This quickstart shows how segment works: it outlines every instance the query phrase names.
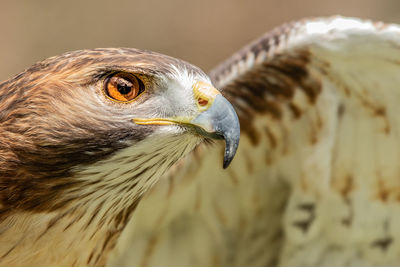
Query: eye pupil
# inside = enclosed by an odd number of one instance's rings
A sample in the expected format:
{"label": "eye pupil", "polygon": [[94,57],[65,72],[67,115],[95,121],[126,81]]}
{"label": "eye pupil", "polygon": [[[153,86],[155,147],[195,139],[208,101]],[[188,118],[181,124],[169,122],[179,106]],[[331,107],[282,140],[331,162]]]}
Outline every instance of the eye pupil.
{"label": "eye pupil", "polygon": [[124,84],[118,84],[117,86],[117,90],[122,94],[124,95],[130,93],[132,90],[132,86],[131,86]]}

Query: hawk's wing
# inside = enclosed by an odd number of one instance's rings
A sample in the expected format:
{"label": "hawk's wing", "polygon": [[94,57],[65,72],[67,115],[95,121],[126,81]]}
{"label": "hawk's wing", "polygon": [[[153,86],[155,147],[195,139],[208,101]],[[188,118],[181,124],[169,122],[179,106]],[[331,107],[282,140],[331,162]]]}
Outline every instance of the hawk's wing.
{"label": "hawk's wing", "polygon": [[123,236],[117,251],[117,265],[140,266],[372,266],[381,264],[393,266],[400,261],[400,115],[400,30],[398,26],[338,17],[305,20],[287,24],[274,30],[243,49],[210,73],[211,77],[235,107],[240,118],[242,135],[237,155],[227,170],[222,169],[222,147],[203,145],[174,167],[141,202]]}

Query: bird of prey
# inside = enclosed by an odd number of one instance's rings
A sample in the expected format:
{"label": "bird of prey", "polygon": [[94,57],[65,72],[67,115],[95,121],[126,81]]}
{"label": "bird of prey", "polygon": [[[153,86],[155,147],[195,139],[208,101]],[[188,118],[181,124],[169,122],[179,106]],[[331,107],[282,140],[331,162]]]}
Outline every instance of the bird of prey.
{"label": "bird of prey", "polygon": [[129,266],[152,267],[158,266],[289,267],[400,267],[400,118],[398,113],[400,104],[400,26],[345,17],[330,17],[300,20],[280,26],[242,49],[210,72],[211,81],[233,105],[239,117],[241,128],[240,146],[232,163],[225,171],[220,166],[220,146],[201,146],[173,167],[142,199],[124,232],[110,260],[110,266]]}
{"label": "bird of prey", "polygon": [[[277,266],[284,267],[307,266],[398,266],[400,262],[400,176],[399,122],[396,112],[400,98],[400,26],[340,17],[307,19],[282,25],[244,48],[210,72],[209,77],[191,64],[156,53],[125,48],[76,51],[42,61],[0,85],[0,265],[5,266],[172,266]],[[217,139],[225,139],[225,146],[221,146]]]}
{"label": "bird of prey", "polygon": [[0,266],[103,266],[143,193],[151,187],[169,167],[200,143],[208,139],[225,139],[226,147],[222,167],[227,167],[235,154],[240,136],[239,121],[233,107],[211,83],[206,74],[188,63],[155,53],[130,49],[95,49],[68,53],[42,61],[0,85],[0,260]]}

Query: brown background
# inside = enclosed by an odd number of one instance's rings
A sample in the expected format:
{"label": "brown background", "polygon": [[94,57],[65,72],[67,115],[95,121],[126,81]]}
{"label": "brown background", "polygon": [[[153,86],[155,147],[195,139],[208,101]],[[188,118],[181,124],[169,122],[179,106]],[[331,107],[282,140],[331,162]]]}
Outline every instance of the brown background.
{"label": "brown background", "polygon": [[273,27],[288,21],[304,17],[340,14],[400,23],[400,0],[338,0],[334,1],[312,0],[211,0],[197,1],[179,0],[121,1],[103,0],[92,1],[72,0],[68,1],[44,0],[5,1],[0,0],[0,31],[1,35],[0,50],[0,81],[17,73],[37,61],[70,50],[99,47],[133,47],[157,51],[187,60],[201,67],[206,71],[245,44]]}

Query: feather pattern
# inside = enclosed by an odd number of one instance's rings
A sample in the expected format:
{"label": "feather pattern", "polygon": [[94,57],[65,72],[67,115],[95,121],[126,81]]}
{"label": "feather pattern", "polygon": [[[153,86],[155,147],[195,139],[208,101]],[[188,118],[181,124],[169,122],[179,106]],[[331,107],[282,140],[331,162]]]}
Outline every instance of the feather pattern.
{"label": "feather pattern", "polygon": [[114,266],[279,266],[283,267],[306,266],[397,266],[400,261],[400,197],[399,162],[400,158],[398,104],[400,100],[400,28],[395,25],[340,17],[301,20],[284,25],[263,36],[238,52],[211,72],[210,76],[214,83],[234,106],[240,118],[242,136],[238,152],[230,167],[223,172],[219,157],[222,147],[203,145],[171,169],[144,198],[121,238],[110,264]]}
{"label": "feather pattern", "polygon": [[[0,266],[104,266],[112,249],[142,196],[160,177],[169,168],[205,138],[188,126],[180,125],[155,126],[135,124],[131,119],[152,117],[194,116],[198,114],[192,88],[197,81],[208,82],[208,77],[197,68],[179,60],[151,52],[123,48],[119,49],[96,49],[71,52],[39,62],[20,74],[0,84]],[[138,77],[143,82],[144,92],[138,98],[124,103],[111,100],[104,91],[110,75],[121,72]]]}

